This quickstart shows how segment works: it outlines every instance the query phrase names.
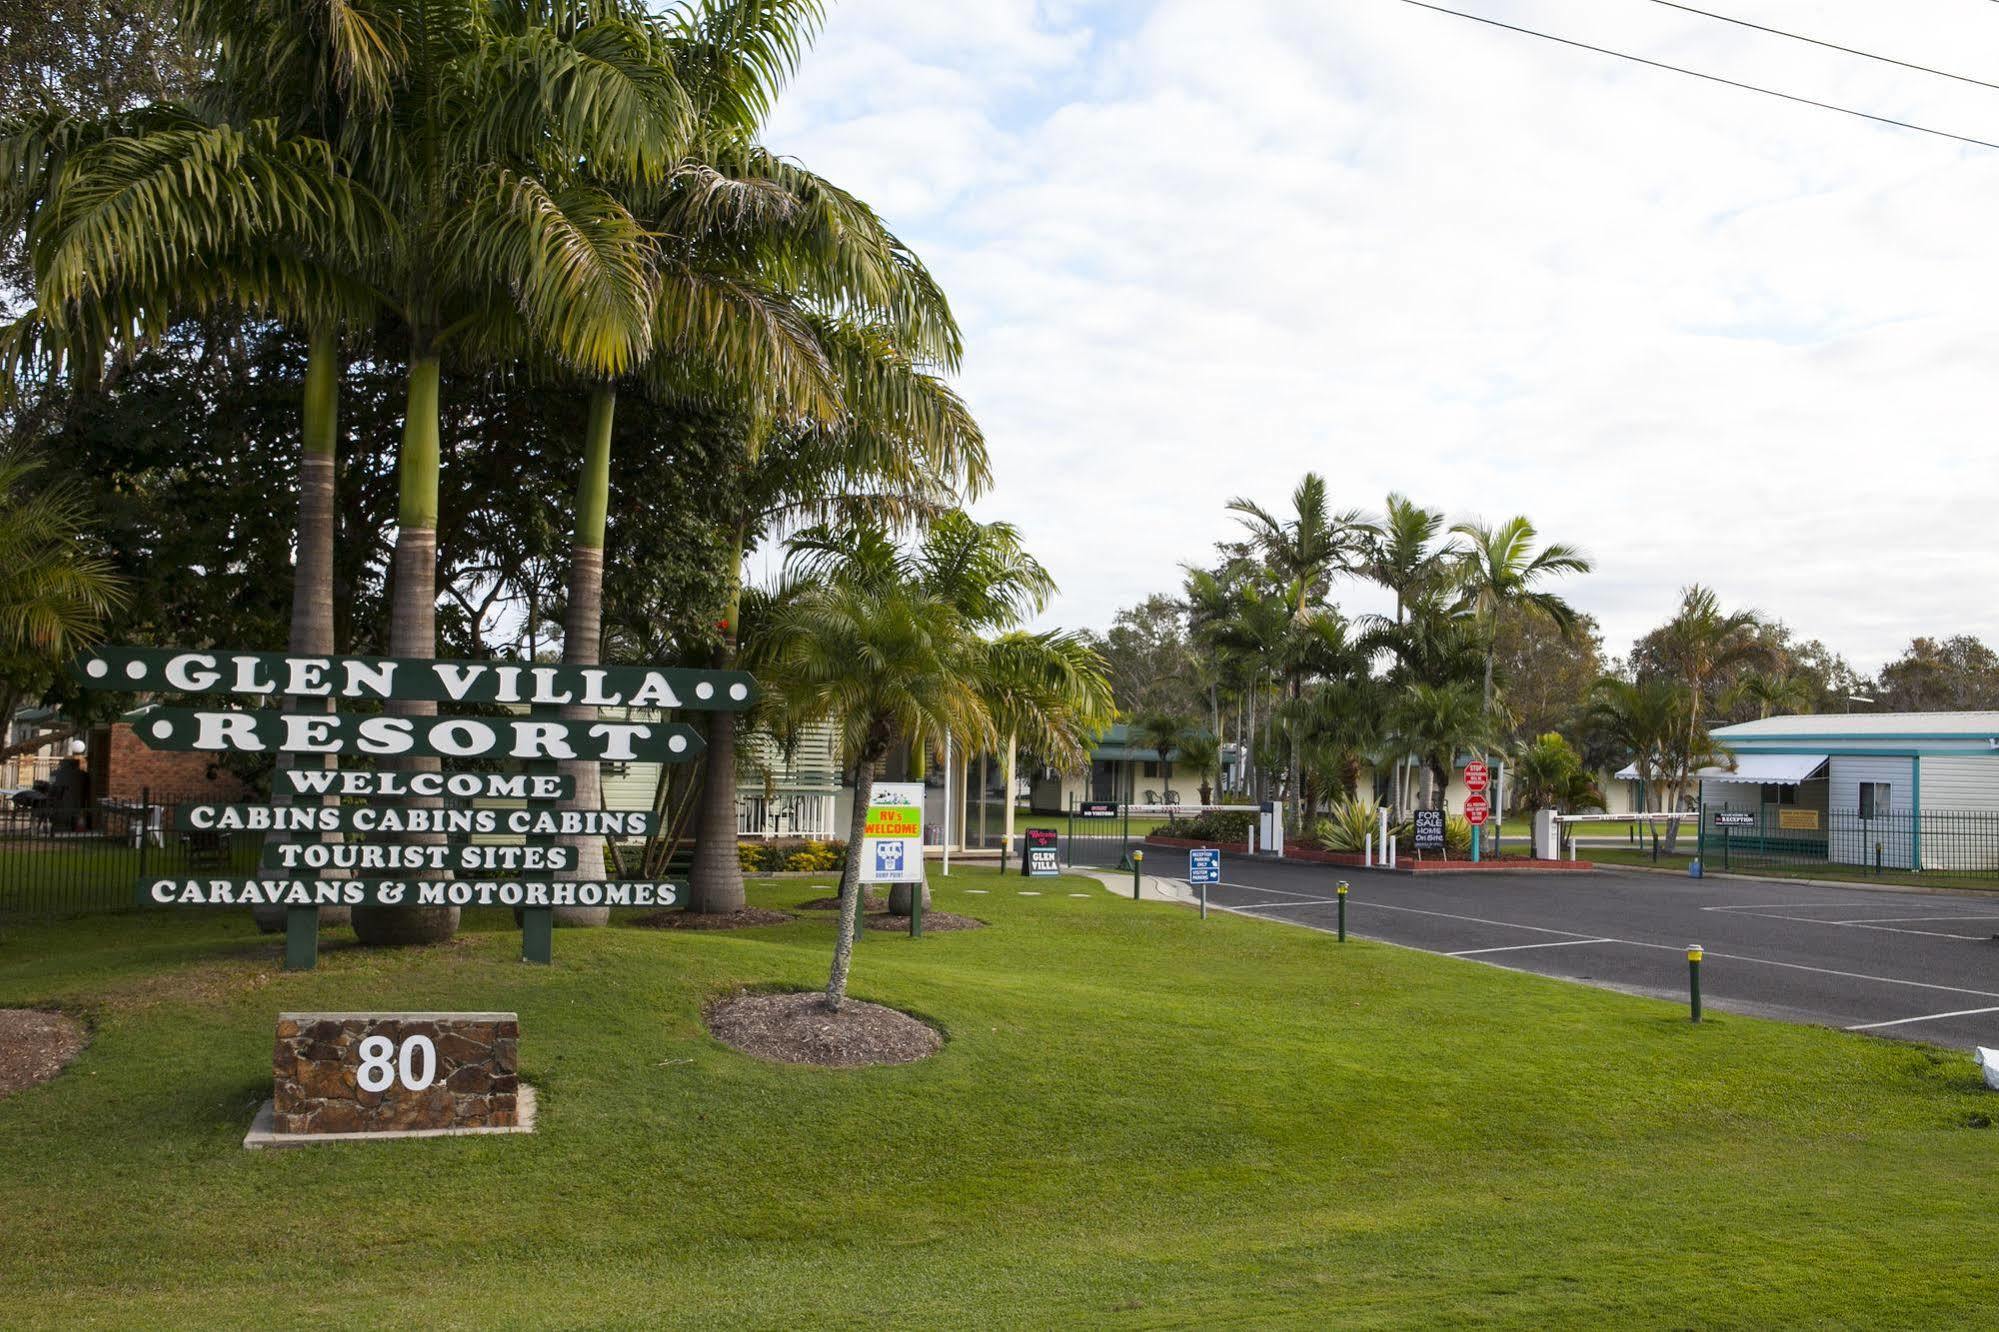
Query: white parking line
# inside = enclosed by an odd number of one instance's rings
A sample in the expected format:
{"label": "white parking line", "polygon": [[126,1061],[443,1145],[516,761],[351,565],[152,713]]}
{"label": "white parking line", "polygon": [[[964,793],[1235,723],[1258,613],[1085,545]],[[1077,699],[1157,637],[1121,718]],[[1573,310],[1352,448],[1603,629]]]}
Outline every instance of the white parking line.
{"label": "white parking line", "polygon": [[1562,940],[1507,946],[1455,951],[1443,955],[1453,957],[1470,957],[1493,953],[1509,952],[1530,949],[1548,948],[1586,944],[1614,943],[1618,941],[1602,938],[1587,938]]}
{"label": "white parking line", "polygon": [[1858,924],[1865,923],[1880,924],[1906,922],[1958,920],[1966,921],[1999,920],[1999,913],[1991,914],[1961,914],[1872,918],[1857,918],[1849,920],[1829,922],[1835,924]]}
{"label": "white parking line", "polygon": [[[1721,952],[1708,948],[1706,958],[1742,962],[1832,976],[1941,992],[1999,999],[1999,992],[1981,990],[1860,973]],[[1609,943],[1661,951],[1682,952],[1685,946],[1587,935],[1578,932],[1564,931],[1423,909],[1396,906],[1370,901],[1365,904],[1369,910],[1391,910],[1550,934],[1569,935],[1579,942],[1588,941]],[[1270,903],[1224,909],[1241,912],[1311,905],[1333,905],[1325,899],[1315,899],[1289,904]]]}
{"label": "white parking line", "polygon": [[1864,1031],[1951,1018],[1999,1012],[1999,1007],[1988,1007],[1976,1009],[1937,1013],[1889,1021],[1854,1025],[1843,1029],[1847,1031]]}

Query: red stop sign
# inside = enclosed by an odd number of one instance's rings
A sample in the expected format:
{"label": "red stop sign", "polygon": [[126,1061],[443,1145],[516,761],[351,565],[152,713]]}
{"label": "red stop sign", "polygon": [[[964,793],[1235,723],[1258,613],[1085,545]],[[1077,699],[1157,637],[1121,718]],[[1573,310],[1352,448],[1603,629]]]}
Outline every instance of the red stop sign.
{"label": "red stop sign", "polygon": [[1463,809],[1464,816],[1469,823],[1475,826],[1484,824],[1488,820],[1489,810],[1489,802],[1483,794],[1473,793],[1466,798]]}
{"label": "red stop sign", "polygon": [[1465,765],[1463,775],[1466,786],[1471,792],[1482,792],[1487,789],[1489,777],[1487,764],[1480,760],[1472,760]]}

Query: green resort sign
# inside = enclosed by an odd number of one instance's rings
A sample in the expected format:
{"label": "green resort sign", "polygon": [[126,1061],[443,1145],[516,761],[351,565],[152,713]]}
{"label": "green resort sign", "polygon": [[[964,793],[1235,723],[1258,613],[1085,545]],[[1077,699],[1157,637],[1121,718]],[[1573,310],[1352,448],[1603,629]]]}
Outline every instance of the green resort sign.
{"label": "green resort sign", "polygon": [[[126,718],[143,744],[158,750],[292,756],[274,772],[272,802],[183,806],[174,813],[174,828],[193,834],[262,834],[261,877],[148,877],[135,886],[142,905],[285,907],[288,968],[313,966],[320,906],[511,907],[521,910],[526,960],[550,961],[553,910],[565,907],[671,907],[684,904],[679,886],[669,882],[583,879],[577,839],[653,836],[658,824],[652,812],[561,808],[575,797],[575,780],[552,770],[558,762],[675,763],[691,760],[704,748],[696,729],[663,716],[675,711],[740,711],[755,701],[747,673],[658,667],[583,666],[113,647],[82,655],[74,672],[84,688],[152,695],[193,695],[219,706],[148,706]],[[393,701],[463,707],[460,715],[394,716],[375,709]],[[414,760],[475,763],[474,771],[405,770]],[[597,708],[621,709],[619,716],[597,719]]]}

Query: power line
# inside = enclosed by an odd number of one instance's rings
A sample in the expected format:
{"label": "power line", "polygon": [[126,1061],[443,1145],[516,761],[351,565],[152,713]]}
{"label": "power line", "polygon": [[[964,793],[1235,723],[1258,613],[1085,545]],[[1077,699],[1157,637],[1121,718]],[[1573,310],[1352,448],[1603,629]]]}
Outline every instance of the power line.
{"label": "power line", "polygon": [[1999,150],[1997,143],[1817,100],[1670,64],[1453,9],[1424,0],[1400,0],[1405,4],[1642,65],[1760,94],[1794,103],[1842,113],[1876,123],[1909,130],[1985,148]]}
{"label": "power line", "polygon": [[1999,84],[1850,47],[1731,16],[1705,10],[1673,0],[1650,0],[1655,4],[1738,26],[1903,68],[1998,91]]}

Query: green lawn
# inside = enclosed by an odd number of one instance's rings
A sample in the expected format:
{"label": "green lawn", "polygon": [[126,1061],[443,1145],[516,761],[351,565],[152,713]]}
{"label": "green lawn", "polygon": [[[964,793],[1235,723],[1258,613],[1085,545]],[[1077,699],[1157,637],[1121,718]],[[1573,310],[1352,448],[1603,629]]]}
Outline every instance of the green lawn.
{"label": "green lawn", "polygon": [[[1886,870],[1878,873],[1866,867],[1845,864],[1817,863],[1768,865],[1747,857],[1733,857],[1726,865],[1717,853],[1711,853],[1704,863],[1708,873],[1729,873],[1774,878],[1837,880],[1877,884],[1999,891],[1999,875],[1955,874],[1930,870],[1918,875],[1906,871]],[[1582,847],[1580,853],[1584,858],[1601,864],[1666,867],[1684,874],[1693,855],[1689,843],[1683,841],[1682,849],[1670,855],[1661,849],[1656,861],[1648,845],[1625,847]]]}
{"label": "green lawn", "polygon": [[[1236,917],[1123,900],[1081,880],[1024,882],[963,869],[935,885],[937,905],[992,921],[982,932],[871,938],[858,949],[854,992],[926,1015],[950,1036],[941,1054],[919,1065],[853,1072],[763,1065],[718,1046],[700,1028],[701,1004],[740,985],[807,986],[822,982],[831,926],[823,917],[729,935],[606,929],[560,933],[554,968],[523,967],[507,917],[484,915],[453,946],[388,954],[336,947],[315,973],[286,974],[240,913],[158,913],[82,920],[0,936],[0,1003],[59,1003],[91,1018],[95,1042],[61,1080],[0,1103],[0,1321],[10,1326],[152,1325],[887,1326],[1965,1325],[1990,1320],[1999,1237],[1999,1103],[1963,1054],[1725,1015],[1693,1027],[1681,1007]],[[281,1008],[519,1009],[523,1073],[542,1090],[536,1136],[348,1145],[253,1155],[237,1144],[268,1087],[273,1018]],[[766,906],[821,894],[821,879],[755,886]]]}

